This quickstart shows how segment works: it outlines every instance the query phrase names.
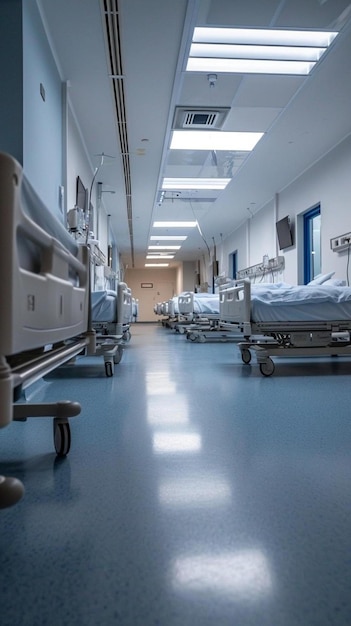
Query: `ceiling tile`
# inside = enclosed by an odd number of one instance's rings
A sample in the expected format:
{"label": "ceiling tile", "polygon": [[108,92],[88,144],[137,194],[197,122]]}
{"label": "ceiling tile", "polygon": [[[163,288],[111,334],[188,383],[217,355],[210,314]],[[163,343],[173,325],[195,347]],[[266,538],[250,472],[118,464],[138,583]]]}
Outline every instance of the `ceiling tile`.
{"label": "ceiling tile", "polygon": [[302,85],[306,79],[304,77],[290,76],[255,75],[245,77],[242,82],[241,87],[234,100],[233,105],[237,107],[244,107],[249,106],[264,107],[283,108],[287,105],[294,94]]}
{"label": "ceiling tile", "polygon": [[230,75],[223,74],[217,75],[217,80],[215,86],[211,87],[206,73],[197,73],[187,72],[184,77],[181,93],[178,99],[178,103],[183,106],[209,106],[213,107],[218,106],[230,106],[240,86],[242,79],[241,75]]}
{"label": "ceiling tile", "polygon": [[207,17],[207,24],[218,25],[229,25],[241,27],[250,25],[250,27],[267,27],[271,21],[272,15],[274,15],[280,3],[280,0],[249,0],[236,0],[234,3],[233,0],[212,0]]}
{"label": "ceiling tile", "polygon": [[312,3],[305,0],[286,0],[276,20],[275,26],[298,28],[327,29],[341,28],[337,25],[340,17],[345,10],[350,9],[350,0],[316,0]]}
{"label": "ceiling tile", "polygon": [[224,125],[223,130],[228,131],[246,131],[263,132],[267,131],[275,119],[280,113],[282,109],[280,108],[266,107],[249,106],[245,107],[233,107],[227,117]]}

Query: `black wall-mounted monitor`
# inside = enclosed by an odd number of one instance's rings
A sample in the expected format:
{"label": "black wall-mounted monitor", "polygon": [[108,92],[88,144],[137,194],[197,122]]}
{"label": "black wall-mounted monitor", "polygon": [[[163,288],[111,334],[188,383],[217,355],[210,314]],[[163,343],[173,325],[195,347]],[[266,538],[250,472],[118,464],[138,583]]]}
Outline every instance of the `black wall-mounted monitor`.
{"label": "black wall-mounted monitor", "polygon": [[79,176],[77,176],[76,185],[76,206],[84,211],[86,210],[86,190]]}
{"label": "black wall-mounted monitor", "polygon": [[287,216],[276,222],[276,229],[279,247],[280,251],[293,245],[293,240],[292,233],[289,216]]}

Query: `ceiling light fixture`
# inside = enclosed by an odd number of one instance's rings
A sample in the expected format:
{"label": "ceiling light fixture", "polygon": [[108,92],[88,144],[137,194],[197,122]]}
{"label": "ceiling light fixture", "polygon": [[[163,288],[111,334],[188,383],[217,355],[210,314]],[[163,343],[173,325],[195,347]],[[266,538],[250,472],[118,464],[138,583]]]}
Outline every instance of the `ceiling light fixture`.
{"label": "ceiling light fixture", "polygon": [[150,240],[155,241],[172,241],[170,240],[179,241],[185,241],[187,238],[187,236],[169,235],[152,235],[154,236],[150,236]]}
{"label": "ceiling light fixture", "polygon": [[144,267],[168,267],[169,265],[169,263],[145,263]]}
{"label": "ceiling light fixture", "polygon": [[[202,57],[222,59],[254,59],[277,60],[285,60],[314,61],[318,61],[327,48],[323,47],[302,47],[269,45],[241,45],[219,44],[191,44],[190,57]],[[212,77],[212,74],[207,75]]]}
{"label": "ceiling light fixture", "polygon": [[207,150],[244,151],[252,151],[264,133],[259,132],[211,131],[203,131],[173,130],[172,135],[170,149],[191,150]]}
{"label": "ceiling light fixture", "polygon": [[190,190],[194,189],[204,190],[208,190],[212,189],[217,190],[221,190],[225,188],[231,179],[229,178],[163,178],[162,189],[167,190]]}
{"label": "ceiling light fixture", "polygon": [[174,255],[160,254],[159,255],[155,254],[151,254],[146,256],[146,259],[150,260],[163,259],[174,259]]}
{"label": "ceiling light fixture", "polygon": [[156,221],[153,223],[153,227],[160,228],[170,228],[185,227],[192,228],[197,226],[197,221]]}
{"label": "ceiling light fixture", "polygon": [[257,29],[209,27],[195,27],[193,38],[193,42],[214,43],[268,45],[316,46],[323,47],[328,47],[335,38],[338,33],[335,31],[293,30],[283,29]]}
{"label": "ceiling light fixture", "polygon": [[193,38],[186,70],[202,72],[257,73],[308,75],[337,35],[337,32],[275,29],[251,29],[196,27],[194,31]]}
{"label": "ceiling light fixture", "polygon": [[181,246],[171,245],[161,245],[163,246],[157,245],[149,245],[148,248],[148,250],[178,250],[182,247]]}
{"label": "ceiling light fixture", "polygon": [[316,62],[284,60],[285,61],[254,59],[239,59],[217,58],[192,58],[188,60],[187,71],[203,72],[214,71],[221,73],[239,73],[244,74],[249,73],[266,74],[308,75]]}

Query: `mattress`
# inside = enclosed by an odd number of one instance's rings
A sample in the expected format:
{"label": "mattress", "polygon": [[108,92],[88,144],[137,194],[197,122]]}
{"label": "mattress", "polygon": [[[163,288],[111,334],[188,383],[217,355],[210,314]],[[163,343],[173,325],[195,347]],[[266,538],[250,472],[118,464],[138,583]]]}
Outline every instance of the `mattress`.
{"label": "mattress", "polygon": [[75,256],[77,256],[78,246],[76,242],[67,230],[62,222],[49,210],[35,191],[25,176],[23,175],[21,189],[21,205],[26,213],[35,223],[40,225],[45,231],[47,233],[59,241]]}
{"label": "mattress", "polygon": [[304,322],[327,321],[351,321],[351,288],[320,285],[316,286],[278,286],[269,288],[257,284],[251,286],[251,322],[293,322],[300,321]]}
{"label": "mattress", "polygon": [[219,315],[219,294],[198,293],[194,295],[194,313],[202,315]]}
{"label": "mattress", "polygon": [[[21,195],[21,208],[26,215],[36,224],[40,226],[45,232],[58,241],[76,257],[78,253],[78,246],[74,239],[68,232],[63,224],[46,206],[40,198],[24,175],[23,174],[21,187],[20,191]],[[20,268],[39,274],[42,262],[40,249],[27,234],[19,239],[20,244],[17,249],[19,264]]]}
{"label": "mattress", "polygon": [[117,300],[116,292],[111,290],[104,290],[100,291],[96,291],[91,293],[91,308],[92,322],[117,322],[116,316],[117,306],[116,300]]}
{"label": "mattress", "polygon": [[[171,300],[174,302],[174,314],[178,314],[180,311],[184,314],[194,313],[196,315],[219,315],[219,294],[185,292],[179,295],[181,296],[185,296],[186,300],[182,304],[179,311],[178,295]],[[190,298],[192,295],[192,303]],[[192,310],[188,307],[192,306]]]}

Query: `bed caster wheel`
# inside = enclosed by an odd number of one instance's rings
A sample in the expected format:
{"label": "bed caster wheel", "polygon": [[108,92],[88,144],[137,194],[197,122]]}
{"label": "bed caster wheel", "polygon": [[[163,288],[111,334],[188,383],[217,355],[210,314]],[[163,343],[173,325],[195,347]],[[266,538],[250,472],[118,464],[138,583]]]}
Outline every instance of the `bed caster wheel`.
{"label": "bed caster wheel", "polygon": [[197,341],[200,343],[205,343],[206,341],[206,337],[203,335],[201,334],[197,336]]}
{"label": "bed caster wheel", "polygon": [[184,328],[180,326],[177,330],[178,330],[179,334],[183,334],[185,333],[185,329]]}
{"label": "bed caster wheel", "polygon": [[109,360],[107,361],[105,361],[105,373],[107,377],[112,377],[114,373],[114,365],[113,361]]}
{"label": "bed caster wheel", "polygon": [[250,350],[246,349],[243,349],[241,352],[241,357],[244,364],[249,364],[251,361],[251,354]]}
{"label": "bed caster wheel", "polygon": [[130,331],[125,331],[123,334],[123,340],[127,342],[130,341],[131,337],[131,335]]}
{"label": "bed caster wheel", "polygon": [[69,452],[71,444],[71,439],[70,426],[68,422],[62,422],[54,420],[54,445],[56,453],[59,457],[65,457]]}
{"label": "bed caster wheel", "polygon": [[263,376],[268,377],[272,375],[275,369],[274,363],[270,357],[266,361],[259,364],[260,371]]}
{"label": "bed caster wheel", "polygon": [[0,509],[4,509],[12,506],[16,504],[22,497],[24,493],[24,487],[21,481],[13,477],[8,477],[0,476]]}
{"label": "bed caster wheel", "polygon": [[197,335],[193,334],[195,333],[191,333],[188,335],[188,339],[193,342],[195,342],[197,339]]}
{"label": "bed caster wheel", "polygon": [[118,348],[115,355],[114,354],[113,360],[114,364],[119,364],[122,358],[123,354],[123,348],[118,347]]}

